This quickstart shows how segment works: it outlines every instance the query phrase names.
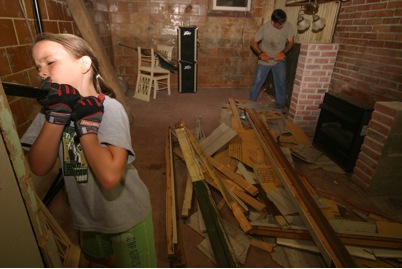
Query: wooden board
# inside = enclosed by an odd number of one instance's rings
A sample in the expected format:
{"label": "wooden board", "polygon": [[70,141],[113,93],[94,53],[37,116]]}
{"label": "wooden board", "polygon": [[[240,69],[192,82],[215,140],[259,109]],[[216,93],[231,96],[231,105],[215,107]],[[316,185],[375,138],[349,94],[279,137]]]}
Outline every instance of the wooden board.
{"label": "wooden board", "polygon": [[209,136],[199,141],[200,146],[203,151],[206,155],[211,156],[224,146],[229,143],[229,141],[233,139],[237,134],[235,131],[225,124],[223,123],[217,127]]}
{"label": "wooden board", "polygon": [[183,124],[177,124],[175,131],[183,154],[189,175],[196,193],[197,198],[205,223],[218,266],[223,267],[235,267],[236,263],[226,235],[223,229],[223,226],[213,199],[204,181],[204,176],[188,137],[187,136],[188,134],[184,128]]}
{"label": "wooden board", "polygon": [[[66,2],[83,38],[90,44],[98,58],[100,66],[101,75],[114,90],[116,95],[116,99],[117,99],[122,103],[126,110],[126,111],[130,111],[127,102],[125,95],[126,90],[122,85],[117,77],[116,73],[107,55],[107,53],[101,41],[99,34],[95,29],[94,23],[92,18],[88,11],[86,6],[83,0],[66,0]],[[131,123],[133,121],[132,116],[129,112],[128,115]]]}
{"label": "wooden board", "polygon": [[299,213],[302,217],[320,251],[323,256],[326,263],[330,266],[334,265],[341,267],[356,267],[355,263],[335,232],[305,187],[301,182],[299,177],[289,163],[272,136],[255,111],[246,109],[246,114],[250,121],[264,148],[265,152],[272,163],[276,168],[282,182],[294,204],[298,209]]}

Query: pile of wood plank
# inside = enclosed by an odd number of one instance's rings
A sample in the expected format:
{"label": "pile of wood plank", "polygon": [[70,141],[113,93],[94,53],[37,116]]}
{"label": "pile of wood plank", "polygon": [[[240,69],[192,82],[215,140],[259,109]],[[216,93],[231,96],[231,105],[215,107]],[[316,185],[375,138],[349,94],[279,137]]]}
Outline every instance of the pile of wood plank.
{"label": "pile of wood plank", "polygon": [[[400,267],[402,259],[402,224],[377,217],[369,217],[361,211],[362,221],[350,220],[342,218],[336,201],[322,197],[316,193],[307,179],[296,172],[292,163],[292,155],[309,163],[317,163],[322,154],[313,147],[310,140],[298,126],[285,119],[282,113],[271,107],[252,102],[229,99],[227,107],[223,109],[221,124],[207,138],[202,130],[200,119],[197,119],[196,128],[190,131],[183,122],[177,123],[173,131],[168,127],[166,135],[167,215],[167,228],[168,256],[173,261],[181,260],[177,252],[180,247],[177,230],[176,202],[182,203],[181,217],[191,227],[199,232],[204,232],[207,238],[198,247],[220,267],[238,267],[245,264],[249,245],[269,251],[276,262],[284,267]],[[183,201],[176,201],[175,190],[175,171],[174,162],[176,158],[182,160],[187,168],[188,178]],[[227,207],[236,221],[231,223],[220,215],[221,207]],[[284,258],[283,251],[295,251],[299,253],[296,260]],[[316,253],[317,262],[308,264],[300,262],[312,253]],[[210,191],[218,192],[224,203],[219,203]],[[197,200],[198,210],[192,209],[193,196]],[[336,165],[329,165],[329,170],[336,170]],[[196,212],[190,216],[191,211]]]}

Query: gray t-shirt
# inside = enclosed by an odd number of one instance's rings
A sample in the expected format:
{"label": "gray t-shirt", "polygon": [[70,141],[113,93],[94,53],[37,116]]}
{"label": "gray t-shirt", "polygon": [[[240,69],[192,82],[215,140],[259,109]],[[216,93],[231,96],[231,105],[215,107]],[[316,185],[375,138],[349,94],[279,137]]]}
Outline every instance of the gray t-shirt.
{"label": "gray t-shirt", "polygon": [[[82,148],[75,136],[74,124],[65,127],[59,149],[59,157],[63,171],[64,179],[69,201],[71,206],[74,228],[83,231],[93,231],[105,233],[120,233],[128,230],[144,219],[151,210],[150,196],[147,188],[139,176],[137,171],[131,164],[135,158],[135,154],[132,148],[129,123],[127,115],[122,105],[116,100],[106,96],[104,103],[104,113],[98,133],[99,143],[103,146],[112,145],[126,149],[129,153],[124,177],[118,185],[110,190],[105,190],[100,186],[86,162]],[[39,113],[21,139],[21,143],[33,144],[45,121],[45,114]]]}
{"label": "gray t-shirt", "polygon": [[[292,24],[286,21],[282,29],[278,29],[273,26],[271,22],[266,23],[262,25],[256,33],[255,32],[254,38],[257,42],[261,41],[260,46],[261,50],[262,50],[268,54],[270,58],[275,58],[278,54],[280,52],[285,49],[287,41],[295,36],[294,28],[293,28]],[[258,64],[269,65],[274,65],[278,62],[272,60],[266,61],[259,60]]]}

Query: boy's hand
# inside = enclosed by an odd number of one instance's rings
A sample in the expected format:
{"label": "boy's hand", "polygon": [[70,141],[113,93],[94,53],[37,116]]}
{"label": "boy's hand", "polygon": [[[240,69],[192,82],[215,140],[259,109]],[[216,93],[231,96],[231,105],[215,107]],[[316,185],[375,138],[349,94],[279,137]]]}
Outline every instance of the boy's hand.
{"label": "boy's hand", "polygon": [[45,98],[37,100],[43,106],[45,115],[48,122],[55,124],[61,125],[65,125],[70,123],[71,115],[75,102],[80,99],[80,95],[78,91],[73,87],[66,84],[62,84],[52,83],[49,81],[45,81],[40,88],[42,89],[49,90],[49,92]]}
{"label": "boy's hand", "polygon": [[97,97],[93,96],[85,97],[78,101],[75,105],[74,110],[71,117],[75,124],[76,132],[79,137],[86,134],[97,134],[103,115],[104,111],[103,102],[105,98],[105,94],[101,94]]}

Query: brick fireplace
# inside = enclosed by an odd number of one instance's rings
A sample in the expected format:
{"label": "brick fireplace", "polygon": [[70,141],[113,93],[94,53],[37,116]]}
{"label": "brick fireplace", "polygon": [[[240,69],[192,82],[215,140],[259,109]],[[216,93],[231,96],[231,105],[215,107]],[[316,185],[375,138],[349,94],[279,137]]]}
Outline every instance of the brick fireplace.
{"label": "brick fireplace", "polygon": [[402,194],[402,102],[393,102],[377,102],[375,106],[361,150],[353,172],[352,179],[358,186],[368,193],[375,195],[388,194]]}
{"label": "brick fireplace", "polygon": [[[365,192],[373,195],[380,194],[401,194],[402,188],[402,102],[390,102],[376,102],[368,125],[367,132],[362,145],[355,165],[352,173],[351,180]],[[323,102],[324,96],[328,92],[339,47],[339,44],[302,44],[300,50],[291,100],[288,117],[304,129],[305,133],[311,138],[313,138],[318,120],[320,115],[320,106]]]}
{"label": "brick fireplace", "polygon": [[309,137],[313,137],[316,125],[320,112],[319,105],[322,103],[325,93],[328,92],[334,66],[339,46],[338,44],[301,44],[298,63],[289,110],[289,118],[302,127]]}

